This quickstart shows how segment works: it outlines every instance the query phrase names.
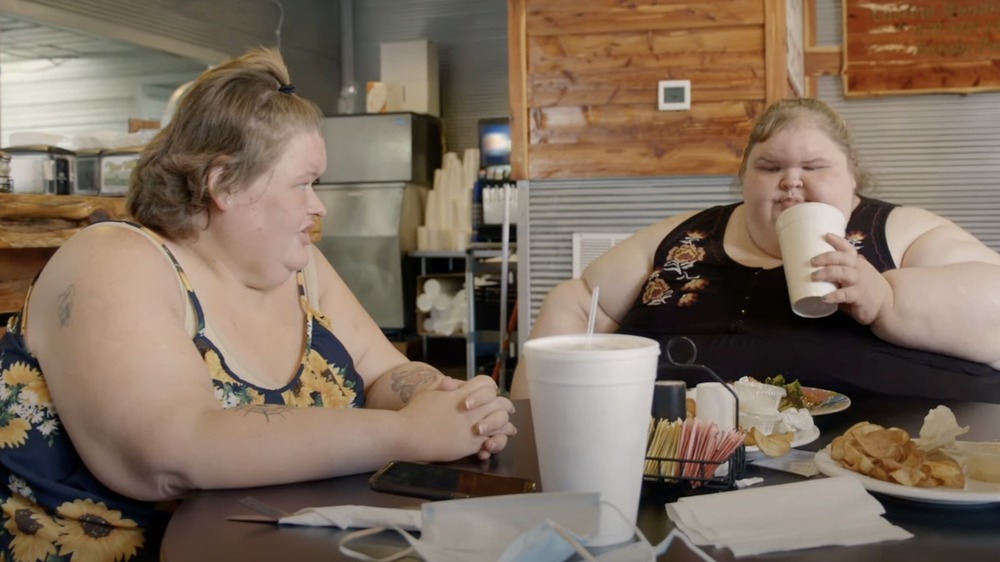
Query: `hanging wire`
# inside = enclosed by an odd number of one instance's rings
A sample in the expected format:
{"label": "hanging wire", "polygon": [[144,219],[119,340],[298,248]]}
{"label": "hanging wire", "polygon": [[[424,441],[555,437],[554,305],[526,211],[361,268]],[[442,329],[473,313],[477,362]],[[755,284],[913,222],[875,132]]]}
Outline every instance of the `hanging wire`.
{"label": "hanging wire", "polygon": [[283,5],[279,2],[275,0],[271,0],[271,4],[272,4],[278,8],[278,21],[274,32],[275,38],[276,49],[280,52],[281,48],[281,32],[283,25],[284,14]]}

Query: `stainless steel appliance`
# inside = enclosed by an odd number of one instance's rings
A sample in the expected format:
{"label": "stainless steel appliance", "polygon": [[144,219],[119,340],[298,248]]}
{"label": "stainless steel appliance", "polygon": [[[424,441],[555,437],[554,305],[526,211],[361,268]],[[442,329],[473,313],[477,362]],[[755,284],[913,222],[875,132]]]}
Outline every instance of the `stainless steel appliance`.
{"label": "stainless steel appliance", "polygon": [[441,121],[433,116],[410,113],[330,116],[324,120],[323,131],[327,147],[327,170],[315,187],[327,210],[322,227],[322,238],[317,245],[379,326],[386,331],[411,329],[414,319],[414,300],[416,273],[405,258],[407,253],[416,249],[416,228],[422,224],[427,191],[432,182],[434,171],[441,166],[442,150]]}
{"label": "stainless steel appliance", "polygon": [[97,195],[100,185],[100,149],[89,149],[76,151],[76,179],[72,188],[72,193],[78,195]]}
{"label": "stainless steel appliance", "polygon": [[12,192],[12,182],[10,176],[10,168],[11,156],[5,152],[0,151],[0,193],[7,193]]}
{"label": "stainless steel appliance", "polygon": [[13,193],[70,194],[75,176],[75,155],[72,151],[49,145],[33,145],[9,147],[2,149],[10,155],[10,178],[13,184]]}

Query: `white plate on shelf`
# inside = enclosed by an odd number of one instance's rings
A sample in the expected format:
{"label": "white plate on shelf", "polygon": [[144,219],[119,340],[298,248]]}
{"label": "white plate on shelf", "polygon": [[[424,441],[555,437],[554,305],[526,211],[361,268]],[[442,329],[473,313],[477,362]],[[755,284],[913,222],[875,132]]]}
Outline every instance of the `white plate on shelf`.
{"label": "white plate on shelf", "polygon": [[829,445],[815,455],[814,461],[819,471],[828,476],[848,476],[858,479],[866,490],[912,501],[957,506],[965,506],[1000,503],[1000,484],[966,479],[965,489],[941,488],[920,488],[879,480],[848,469],[831,458]]}
{"label": "white plate on shelf", "polygon": [[[791,447],[794,448],[811,443],[819,438],[820,434],[820,429],[814,425],[811,429],[797,431],[791,442]],[[748,453],[754,453],[759,452],[759,447],[755,446],[747,446],[745,450]]]}

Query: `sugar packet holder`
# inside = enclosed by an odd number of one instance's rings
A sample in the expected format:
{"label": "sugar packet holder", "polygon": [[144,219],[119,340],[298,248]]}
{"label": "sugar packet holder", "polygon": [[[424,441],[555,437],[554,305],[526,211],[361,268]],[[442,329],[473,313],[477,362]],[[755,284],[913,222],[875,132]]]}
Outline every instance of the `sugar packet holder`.
{"label": "sugar packet holder", "polygon": [[[737,479],[744,473],[746,466],[745,446],[741,443],[728,458],[721,461],[700,459],[681,451],[675,457],[646,456],[647,473],[643,480],[650,485],[671,487],[682,486],[733,489]],[[683,336],[670,338],[665,347],[665,358],[673,367],[700,371],[708,376],[711,381],[719,382],[732,396],[735,404],[734,417],[734,427],[738,427],[739,398],[720,376],[707,366],[695,362],[697,358],[697,345],[690,339]],[[675,349],[686,351],[686,356],[680,360],[675,354]],[[674,466],[671,476],[664,476],[668,471],[663,469],[667,466]]]}

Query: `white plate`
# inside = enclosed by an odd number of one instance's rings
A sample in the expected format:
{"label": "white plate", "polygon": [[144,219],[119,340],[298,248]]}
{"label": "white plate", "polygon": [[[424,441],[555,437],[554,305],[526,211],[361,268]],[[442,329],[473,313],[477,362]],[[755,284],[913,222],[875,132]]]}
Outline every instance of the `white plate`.
{"label": "white plate", "polygon": [[[829,395],[825,401],[817,405],[807,409],[811,415],[816,416],[831,414],[845,410],[850,407],[851,403],[850,398],[843,394],[833,391],[811,387],[803,387],[819,392],[825,393]],[[688,388],[686,396],[691,399],[696,400],[696,388]]]}
{"label": "white plate", "polygon": [[811,387],[803,387],[803,389],[808,389],[817,392],[823,393],[828,396],[826,400],[808,409],[812,416],[826,415],[846,410],[851,404],[850,398],[843,394],[833,391]]}
{"label": "white plate", "polygon": [[845,468],[838,462],[831,459],[828,445],[815,455],[814,461],[819,471],[828,476],[850,476],[858,479],[866,490],[914,501],[950,505],[970,505],[1000,503],[1000,484],[989,483],[966,479],[965,489],[933,488],[917,488],[875,479]]}
{"label": "white plate", "polygon": [[[793,438],[791,445],[792,448],[798,447],[812,442],[819,438],[820,434],[820,430],[815,425],[812,428],[798,431]],[[759,451],[759,447],[755,446],[748,446],[744,449],[748,453],[754,453]]]}

